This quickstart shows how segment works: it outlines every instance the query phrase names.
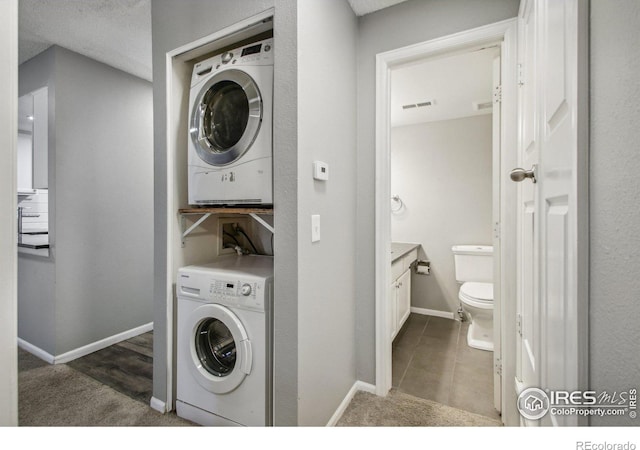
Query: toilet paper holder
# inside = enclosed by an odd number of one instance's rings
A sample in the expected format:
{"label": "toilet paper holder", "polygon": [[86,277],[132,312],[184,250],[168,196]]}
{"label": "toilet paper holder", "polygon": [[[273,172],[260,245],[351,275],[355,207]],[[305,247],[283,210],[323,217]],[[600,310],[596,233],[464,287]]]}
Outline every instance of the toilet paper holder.
{"label": "toilet paper holder", "polygon": [[428,260],[422,260],[418,259],[415,263],[414,265],[414,269],[416,274],[425,275],[430,275],[431,269],[431,262]]}

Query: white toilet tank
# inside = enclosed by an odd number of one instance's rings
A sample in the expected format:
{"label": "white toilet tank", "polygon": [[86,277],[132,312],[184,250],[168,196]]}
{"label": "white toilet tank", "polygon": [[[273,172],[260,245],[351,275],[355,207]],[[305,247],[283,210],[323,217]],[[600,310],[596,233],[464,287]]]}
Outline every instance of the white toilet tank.
{"label": "white toilet tank", "polygon": [[493,282],[493,246],[471,245],[456,245],[451,248],[454,254],[454,259],[456,280],[461,283],[466,282]]}

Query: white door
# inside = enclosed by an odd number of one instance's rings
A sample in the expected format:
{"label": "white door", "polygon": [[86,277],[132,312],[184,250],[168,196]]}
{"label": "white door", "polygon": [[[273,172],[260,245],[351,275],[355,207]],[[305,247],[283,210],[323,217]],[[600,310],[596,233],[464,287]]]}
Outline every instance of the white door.
{"label": "white door", "polygon": [[[577,390],[583,382],[580,371],[586,364],[578,357],[585,354],[585,335],[582,339],[586,297],[584,289],[586,279],[579,270],[586,261],[584,224],[578,221],[585,218],[585,194],[586,116],[582,101],[578,94],[587,95],[580,65],[585,61],[579,40],[582,36],[586,4],[580,0],[526,0],[521,3],[519,17],[520,47],[519,138],[519,161],[521,170],[512,171],[512,178],[520,181],[518,197],[518,321],[519,333],[517,383],[519,389],[531,387],[554,390]],[[526,424],[577,425],[576,416],[553,417],[548,413],[543,419]]]}

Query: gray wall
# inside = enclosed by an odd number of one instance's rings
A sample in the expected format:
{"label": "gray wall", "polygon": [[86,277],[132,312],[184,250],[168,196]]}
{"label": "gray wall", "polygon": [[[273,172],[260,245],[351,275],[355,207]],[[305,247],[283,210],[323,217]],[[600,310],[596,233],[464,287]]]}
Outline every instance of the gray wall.
{"label": "gray wall", "polygon": [[480,2],[472,0],[410,0],[392,7],[364,16],[359,20],[358,75],[358,143],[357,252],[358,256],[356,325],[357,347],[357,379],[375,384],[375,179],[375,92],[375,58],[376,54],[518,16],[519,0],[484,0]]}
{"label": "gray wall", "polygon": [[151,83],[60,47],[53,47],[20,67],[21,92],[28,92],[46,80],[55,80],[55,89],[49,87],[50,99],[49,191],[51,256],[48,260],[31,256],[20,256],[19,336],[55,356],[152,322],[153,247],[152,98]]}
{"label": "gray wall", "polygon": [[170,0],[152,0],[154,107],[154,191],[154,234],[155,265],[154,300],[154,398],[166,400],[167,381],[166,360],[166,343],[167,221],[167,188],[166,95],[166,78],[165,57],[167,52],[225,28],[275,6],[274,33],[275,46],[274,89],[274,162],[275,250],[275,303],[274,308],[275,344],[275,424],[280,425],[295,425],[298,421],[298,248],[298,207],[297,177],[298,173],[297,120],[297,2],[293,0],[266,0],[244,1],[240,4],[233,0],[221,0],[214,3],[208,0],[193,0],[177,2]]}
{"label": "gray wall", "polygon": [[[306,0],[298,3],[298,174],[298,274],[299,287],[298,306],[299,426],[326,424],[355,381],[355,277],[357,262],[355,257],[356,225],[356,66],[357,19],[348,3],[342,0]],[[312,169],[315,159],[329,164],[329,181],[313,180]],[[321,241],[311,243],[311,214],[319,214],[321,218]]]}
{"label": "gray wall", "polygon": [[[639,147],[640,139],[640,111],[638,104],[640,89],[638,74],[640,70],[640,52],[637,45],[640,40],[640,3],[635,0],[619,1],[591,1],[590,40],[590,244],[590,384],[593,390],[622,391],[640,387],[640,353],[638,347],[640,340],[640,327],[637,322],[640,315],[640,212],[638,205],[640,190],[637,175],[640,171]],[[638,420],[633,420],[626,418],[591,418],[591,425],[638,425]]]}
{"label": "gray wall", "polygon": [[274,241],[274,300],[274,424],[282,426],[298,424],[298,298],[299,294],[298,277],[299,266],[298,259],[298,194],[297,190],[298,166],[297,95],[298,71],[297,12],[297,0],[275,0],[274,41],[276,45],[274,67],[274,150],[273,160],[274,168],[274,227],[276,231]]}
{"label": "gray wall", "polygon": [[419,257],[431,260],[432,270],[430,276],[412,274],[412,306],[446,312],[456,312],[460,303],[458,296],[459,285],[456,281],[452,245],[467,244],[492,245],[492,114],[479,116],[398,127],[391,129],[391,192],[400,196],[405,206],[402,210],[391,215],[392,241],[420,243],[422,247]]}
{"label": "gray wall", "polygon": [[153,196],[152,93],[151,83],[63,48],[56,47],[56,108],[55,203],[55,229],[57,352],[62,353],[145,324],[152,322],[153,245]]}

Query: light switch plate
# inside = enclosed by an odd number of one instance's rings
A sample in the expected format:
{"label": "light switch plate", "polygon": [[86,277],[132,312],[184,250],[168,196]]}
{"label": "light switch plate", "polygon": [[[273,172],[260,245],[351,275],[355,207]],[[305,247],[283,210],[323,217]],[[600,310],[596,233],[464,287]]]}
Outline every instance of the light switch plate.
{"label": "light switch plate", "polygon": [[311,216],[312,226],[312,242],[316,242],[320,241],[320,215],[313,215]]}
{"label": "light switch plate", "polygon": [[324,181],[328,180],[329,173],[328,168],[328,164],[324,162],[320,161],[314,161],[313,165],[314,169],[314,179]]}

